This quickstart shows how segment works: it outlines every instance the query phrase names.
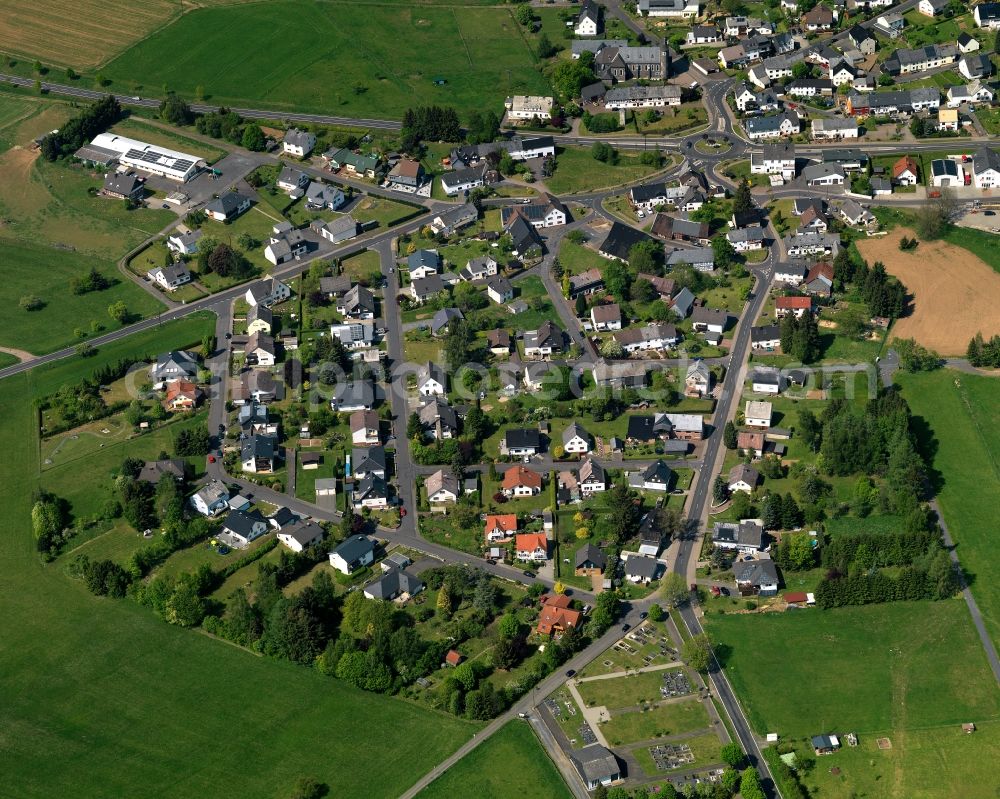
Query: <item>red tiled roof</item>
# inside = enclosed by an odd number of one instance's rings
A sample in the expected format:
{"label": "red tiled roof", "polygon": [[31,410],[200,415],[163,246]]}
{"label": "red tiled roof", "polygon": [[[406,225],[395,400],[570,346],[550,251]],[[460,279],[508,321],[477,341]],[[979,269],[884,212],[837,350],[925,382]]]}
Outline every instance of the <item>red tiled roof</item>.
{"label": "red tiled roof", "polygon": [[515,547],[518,552],[532,552],[539,548],[547,551],[548,545],[547,538],[544,533],[527,533],[516,535]]}
{"label": "red tiled roof", "polygon": [[486,520],[485,535],[489,536],[495,529],[505,533],[513,533],[517,531],[518,525],[517,514],[505,514],[503,515],[487,515]]}
{"label": "red tiled roof", "polygon": [[512,489],[519,486],[526,486],[532,488],[542,488],[542,479],[541,475],[520,465],[511,469],[508,469],[504,474],[502,484],[502,488],[507,489]]}
{"label": "red tiled roof", "polygon": [[776,298],[776,308],[781,309],[801,309],[799,308],[811,309],[812,301],[811,297],[787,296]]}

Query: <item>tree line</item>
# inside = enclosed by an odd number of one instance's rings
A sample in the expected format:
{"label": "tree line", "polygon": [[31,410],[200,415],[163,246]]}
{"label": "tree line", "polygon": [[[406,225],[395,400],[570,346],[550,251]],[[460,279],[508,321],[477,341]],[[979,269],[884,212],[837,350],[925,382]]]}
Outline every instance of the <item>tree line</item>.
{"label": "tree line", "polygon": [[967,351],[967,358],[972,366],[980,368],[1000,368],[1000,335],[994,335],[989,340],[985,340],[980,331],[970,342]]}
{"label": "tree line", "polygon": [[49,161],[71,155],[81,147],[122,119],[125,114],[115,96],[107,95],[93,104],[85,108],[76,116],[68,120],[56,131],[45,136],[41,143],[41,155]]}

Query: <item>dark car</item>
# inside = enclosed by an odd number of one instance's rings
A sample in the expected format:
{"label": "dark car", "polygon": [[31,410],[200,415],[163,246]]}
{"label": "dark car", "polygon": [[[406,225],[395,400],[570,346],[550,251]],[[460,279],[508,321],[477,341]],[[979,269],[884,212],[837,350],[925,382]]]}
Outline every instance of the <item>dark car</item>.
{"label": "dark car", "polygon": [[523,575],[529,578],[534,578],[535,574],[529,570],[525,570],[524,572],[523,570]]}
{"label": "dark car", "polygon": [[630,628],[630,625],[628,624],[623,624],[622,626],[622,630],[623,632],[627,632]]}
{"label": "dark car", "polygon": [[995,216],[997,212],[989,210],[985,210],[983,213],[984,216]]}
{"label": "dark car", "polygon": [[648,612],[644,612],[640,613],[640,619],[646,619],[648,616]]}
{"label": "dark car", "polygon": [[566,676],[571,678],[572,677],[577,673],[574,669],[570,669],[566,671]]}

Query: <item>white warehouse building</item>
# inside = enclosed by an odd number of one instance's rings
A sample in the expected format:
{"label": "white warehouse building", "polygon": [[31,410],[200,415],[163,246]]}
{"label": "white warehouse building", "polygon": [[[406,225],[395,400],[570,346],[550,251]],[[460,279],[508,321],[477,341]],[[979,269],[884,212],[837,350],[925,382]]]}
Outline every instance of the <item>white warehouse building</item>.
{"label": "white warehouse building", "polygon": [[182,182],[190,180],[205,164],[203,160],[197,156],[159,147],[112,133],[101,133],[93,139],[92,146],[120,154],[118,160],[121,165]]}

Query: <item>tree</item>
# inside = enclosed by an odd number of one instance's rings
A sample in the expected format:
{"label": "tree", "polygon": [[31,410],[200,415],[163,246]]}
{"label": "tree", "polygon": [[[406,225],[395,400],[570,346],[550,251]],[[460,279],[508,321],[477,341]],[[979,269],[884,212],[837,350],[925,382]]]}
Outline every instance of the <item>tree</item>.
{"label": "tree", "polygon": [[124,301],[119,300],[108,306],[108,313],[111,318],[120,324],[125,324],[129,317],[129,311]]}
{"label": "tree", "polygon": [[765,799],[765,794],[761,786],[758,772],[752,768],[748,768],[741,774],[740,789],[740,794],[743,799]]}
{"label": "tree", "polygon": [[257,152],[263,151],[266,147],[266,140],[263,132],[260,126],[255,123],[250,123],[244,128],[241,140],[241,145],[246,149]]}
{"label": "tree", "polygon": [[537,46],[537,53],[539,58],[543,59],[547,59],[555,56],[558,51],[549,39],[547,35],[543,32],[539,38]]}
{"label": "tree", "polygon": [[169,623],[186,627],[191,627],[200,624],[205,614],[204,603],[190,580],[179,580],[166,605],[166,619]]}
{"label": "tree", "polygon": [[739,744],[735,742],[730,742],[722,747],[720,751],[720,756],[723,762],[727,764],[730,768],[738,770],[745,764],[745,756]]}
{"label": "tree", "polygon": [[551,84],[562,97],[570,99],[579,97],[582,87],[593,80],[593,74],[591,70],[592,58],[581,57],[580,59],[560,61],[551,72],[550,76]]}
{"label": "tree", "polygon": [[737,448],[738,440],[738,433],[734,424],[731,420],[726,423],[724,428],[723,439],[724,446],[728,449],[733,450]]}
{"label": "tree", "polygon": [[452,602],[449,585],[445,581],[439,590],[436,605],[438,611],[446,618],[450,618],[452,611]]}
{"label": "tree", "polygon": [[39,310],[45,306],[45,302],[39,297],[35,295],[23,295],[19,301],[19,307],[28,312]]}
{"label": "tree", "polygon": [[649,619],[653,622],[660,622],[665,618],[666,614],[663,609],[659,604],[654,604],[649,607],[648,613]]}
{"label": "tree", "polygon": [[618,157],[618,153],[612,146],[602,141],[595,141],[591,148],[591,154],[594,159],[601,162],[611,164],[616,164]]}
{"label": "tree", "polygon": [[951,226],[956,210],[956,202],[952,193],[942,189],[940,197],[929,200],[920,206],[916,214],[916,226],[918,234],[922,240],[933,240],[942,237]]}
{"label": "tree", "polygon": [[606,519],[609,531],[616,543],[621,544],[631,538],[637,532],[639,521],[639,513],[634,501],[635,493],[624,483],[617,483],[609,491],[605,492],[605,501],[609,509]]}
{"label": "tree", "polygon": [[682,575],[676,572],[669,572],[661,579],[661,589],[664,600],[669,607],[676,608],[689,599],[689,587]]}
{"label": "tree", "polygon": [[533,12],[530,6],[526,4],[518,6],[514,13],[515,18],[517,22],[524,26],[530,25],[534,20]]}
{"label": "tree", "polygon": [[798,412],[799,420],[799,434],[802,439],[804,444],[813,452],[818,452],[820,448],[822,440],[822,425],[813,412],[806,408],[800,408]]}
{"label": "tree", "polygon": [[707,673],[710,667],[712,659],[712,646],[707,635],[703,633],[694,636],[683,643],[680,656],[687,665],[702,673]]}
{"label": "tree", "polygon": [[414,411],[410,415],[408,419],[406,431],[407,438],[412,440],[415,439],[419,440],[423,438],[423,426],[418,413]]}
{"label": "tree", "polygon": [[77,80],[79,76],[72,67],[68,67],[65,72],[66,78],[69,80]]}
{"label": "tree", "polygon": [[159,114],[162,120],[174,125],[182,126],[191,124],[194,119],[194,115],[189,106],[186,102],[175,94],[171,93],[160,103],[159,110]]}
{"label": "tree", "polygon": [[717,475],[713,483],[713,500],[716,505],[718,505],[726,501],[729,495],[728,485],[721,475]]}
{"label": "tree", "polygon": [[[743,178],[735,191],[733,199],[733,213],[740,214],[752,211],[754,207],[754,202],[752,197],[749,183],[747,179]],[[800,62],[794,66],[798,66],[804,62]]]}
{"label": "tree", "polygon": [[575,311],[577,316],[581,318],[586,315],[588,307],[585,296],[582,293],[577,295],[575,302]]}
{"label": "tree", "polygon": [[664,249],[662,245],[648,239],[644,239],[631,247],[629,251],[629,264],[631,269],[641,273],[658,273],[662,271],[664,263]]}
{"label": "tree", "polygon": [[725,236],[721,235],[712,239],[712,248],[715,264],[715,266],[721,269],[729,269],[735,264],[737,255],[733,246]]}
{"label": "tree", "polygon": [[299,777],[293,786],[292,791],[288,796],[288,799],[321,799],[329,794],[329,787],[315,778],[311,777]]}
{"label": "tree", "polygon": [[940,367],[942,362],[940,356],[935,352],[924,347],[911,338],[904,339],[894,339],[893,346],[899,357],[900,364],[909,372],[931,371]]}

